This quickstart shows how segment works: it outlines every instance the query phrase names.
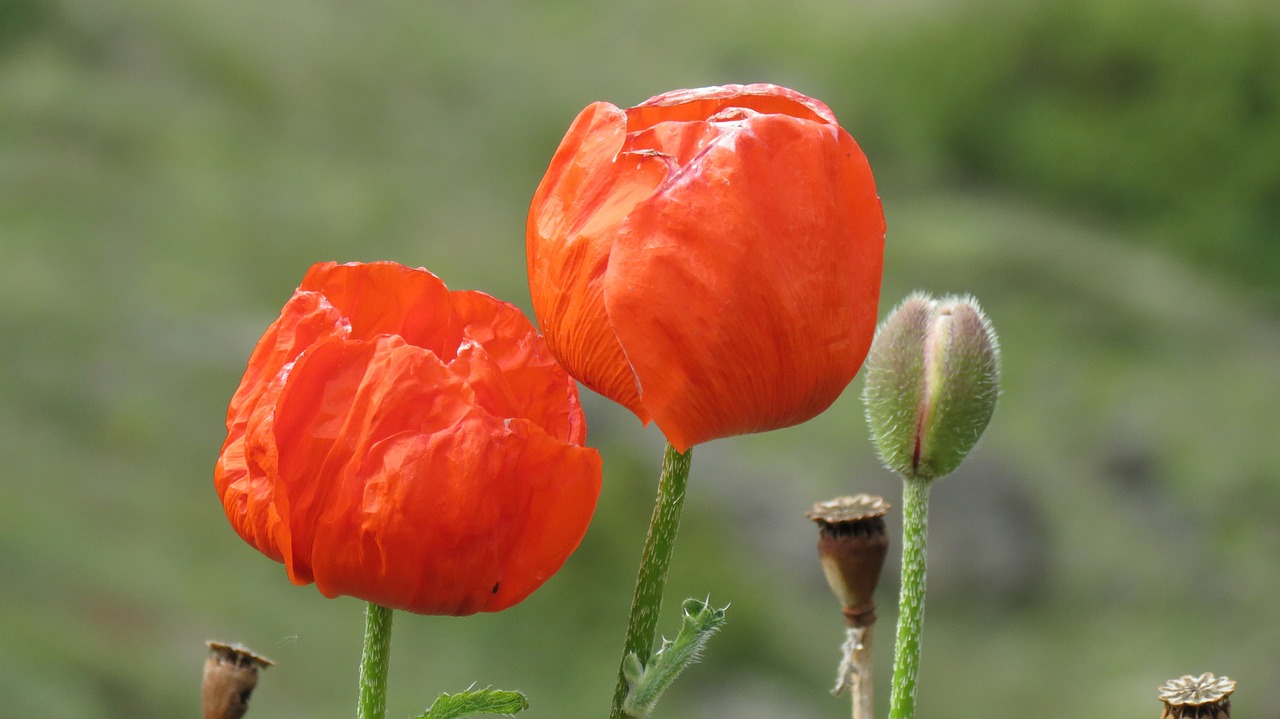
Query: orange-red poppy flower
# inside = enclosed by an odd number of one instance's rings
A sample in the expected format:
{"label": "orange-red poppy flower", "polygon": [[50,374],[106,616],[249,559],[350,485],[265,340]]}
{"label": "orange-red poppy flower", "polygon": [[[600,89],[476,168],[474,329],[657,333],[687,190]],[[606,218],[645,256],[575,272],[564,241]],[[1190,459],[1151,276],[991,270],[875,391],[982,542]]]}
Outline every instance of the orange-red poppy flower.
{"label": "orange-red poppy flower", "polygon": [[825,410],[851,381],[866,355],[874,333],[882,268],[884,218],[871,171],[861,149],[822,102],[771,84],[681,90],[660,95],[626,111],[601,101],[588,106],[571,125],[533,199],[527,223],[527,265],[534,310],[551,349],[574,377],[648,421],[653,419],[679,451],[710,439],[795,425]]}
{"label": "orange-red poppy flower", "polygon": [[325,596],[350,595],[385,606],[421,613],[458,615],[501,610],[521,601],[558,570],[585,533],[600,489],[601,463],[597,451],[583,446],[587,429],[574,384],[518,309],[482,293],[450,290],[430,272],[389,263],[316,264],[257,345],[227,414],[228,435],[215,470],[215,486],[233,527],[248,543],[285,566],[295,584],[314,582]]}

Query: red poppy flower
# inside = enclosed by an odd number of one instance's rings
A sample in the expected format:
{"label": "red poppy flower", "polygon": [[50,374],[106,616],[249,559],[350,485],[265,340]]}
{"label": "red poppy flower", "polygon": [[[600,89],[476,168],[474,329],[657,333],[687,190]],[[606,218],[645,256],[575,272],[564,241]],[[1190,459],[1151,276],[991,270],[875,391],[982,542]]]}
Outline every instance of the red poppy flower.
{"label": "red poppy flower", "polygon": [[805,421],[827,408],[857,373],[874,335],[882,266],[884,218],[872,175],[862,151],[824,103],[772,84],[676,90],[624,111],[603,101],[588,106],[571,125],[533,199],[527,223],[527,264],[534,309],[550,348],[571,373],[589,387],[628,407],[646,423],[652,418],[678,450],[719,437],[785,427]]}
{"label": "red poppy flower", "polygon": [[458,615],[501,610],[521,601],[556,572],[584,535],[600,489],[601,463],[597,451],[582,446],[587,429],[572,379],[558,366],[534,328],[515,307],[478,292],[450,291],[434,274],[389,263],[336,265],[316,264],[257,345],[227,414],[228,435],[215,470],[215,485],[233,527],[249,544],[285,565],[293,583],[314,583],[325,596],[350,595],[388,607],[421,613]]}

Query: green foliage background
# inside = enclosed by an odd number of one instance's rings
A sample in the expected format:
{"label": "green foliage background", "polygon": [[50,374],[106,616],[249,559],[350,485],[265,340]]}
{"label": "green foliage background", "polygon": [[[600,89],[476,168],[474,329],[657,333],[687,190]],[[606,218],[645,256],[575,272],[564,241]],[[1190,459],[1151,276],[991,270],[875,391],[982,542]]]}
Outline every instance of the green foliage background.
{"label": "green foliage background", "polygon": [[[253,343],[313,261],[390,259],[429,267],[456,288],[479,288],[528,308],[522,237],[526,204],[561,134],[581,106],[600,98],[625,106],[674,88],[759,80],[785,84],[829,102],[872,159],[889,221],[882,314],[913,288],[978,295],[1005,344],[1005,394],[986,437],[964,469],[934,489],[921,716],[1019,717],[1060,712],[1154,717],[1156,685],[1180,674],[1212,671],[1238,678],[1237,714],[1256,717],[1280,703],[1280,562],[1280,424],[1280,16],[1266,0],[763,2],[538,3],[308,0],[0,0],[0,706],[5,717],[167,717],[196,715],[204,639],[242,642],[277,661],[254,696],[250,717],[350,716],[362,621],[360,603],[289,585],[283,570],[242,543],[228,527],[210,484],[226,406]],[[874,464],[855,384],[828,414],[796,429],[714,442],[696,450],[691,491],[663,626],[672,633],[683,596],[731,602],[728,626],[658,708],[667,717],[844,717],[848,704],[828,696],[843,628],[814,558],[815,531],[801,515],[811,502],[861,490],[897,498],[898,482]],[[657,476],[661,437],[606,401],[586,396],[593,442],[606,456],[606,484],[593,528],[563,571],[524,604],[499,615],[456,618],[397,616],[389,714],[420,713],[434,696],[476,683],[527,691],[535,717],[601,716],[611,693],[630,589]],[[882,587],[878,687],[885,706],[896,590],[891,566]]]}

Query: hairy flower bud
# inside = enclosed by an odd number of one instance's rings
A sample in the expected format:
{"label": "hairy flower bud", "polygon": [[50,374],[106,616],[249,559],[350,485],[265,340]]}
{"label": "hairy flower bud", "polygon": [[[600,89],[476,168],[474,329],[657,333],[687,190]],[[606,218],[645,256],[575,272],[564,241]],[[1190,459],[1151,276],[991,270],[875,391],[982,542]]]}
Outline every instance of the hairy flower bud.
{"label": "hairy flower bud", "polygon": [[937,300],[918,292],[907,298],[880,326],[865,365],[866,381],[863,396],[873,440],[885,466],[909,479],[931,480],[953,472],[979,439],[991,419],[999,391],[999,346],[993,327],[972,296],[953,296]]}

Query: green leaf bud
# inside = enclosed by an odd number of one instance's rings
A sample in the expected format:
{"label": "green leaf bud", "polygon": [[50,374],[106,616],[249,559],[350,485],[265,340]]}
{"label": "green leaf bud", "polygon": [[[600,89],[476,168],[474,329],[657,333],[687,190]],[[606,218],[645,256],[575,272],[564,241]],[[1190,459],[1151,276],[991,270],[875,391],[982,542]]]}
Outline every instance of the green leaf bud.
{"label": "green leaf bud", "polygon": [[879,327],[865,365],[864,403],[873,441],[885,466],[907,478],[929,481],[953,472],[977,442],[993,415],[999,392],[1000,357],[997,334],[973,297],[953,296],[937,300],[918,292],[908,297]]}
{"label": "green leaf bud", "polygon": [[699,660],[709,639],[723,627],[728,606],[717,608],[710,606],[709,597],[705,600],[687,599],[682,604],[682,624],[674,641],[663,638],[660,648],[653,654],[648,665],[643,665],[633,651],[623,662],[623,672],[630,687],[622,707],[623,713],[629,717],[639,718],[648,717],[662,694],[683,670]]}

